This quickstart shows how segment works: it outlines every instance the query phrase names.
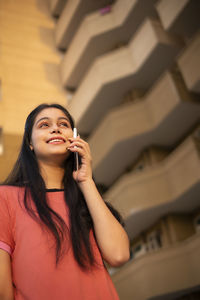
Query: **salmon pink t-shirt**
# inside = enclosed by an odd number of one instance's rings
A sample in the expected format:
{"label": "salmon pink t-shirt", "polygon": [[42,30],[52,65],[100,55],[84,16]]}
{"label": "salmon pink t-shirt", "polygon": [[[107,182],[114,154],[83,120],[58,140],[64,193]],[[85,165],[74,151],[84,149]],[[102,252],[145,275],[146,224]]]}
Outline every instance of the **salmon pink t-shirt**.
{"label": "salmon pink t-shirt", "polygon": [[[74,258],[72,248],[68,241],[68,249],[56,269],[55,262],[55,242],[51,233],[29,216],[23,204],[24,188],[20,187],[6,186],[0,186],[0,248],[6,251],[10,254],[11,258],[12,276],[15,300],[119,300],[117,293],[109,275],[103,264],[101,255],[92,231],[90,233],[90,239],[97,265],[88,271],[83,271],[79,266]],[[48,205],[61,216],[69,228],[68,209],[64,201],[64,191],[46,192]],[[36,211],[33,201],[32,207]]]}

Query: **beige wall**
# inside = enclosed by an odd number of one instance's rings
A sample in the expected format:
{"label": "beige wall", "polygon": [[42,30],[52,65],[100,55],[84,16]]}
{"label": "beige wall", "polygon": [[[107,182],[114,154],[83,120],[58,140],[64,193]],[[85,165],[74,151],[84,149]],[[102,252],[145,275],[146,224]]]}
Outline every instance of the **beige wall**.
{"label": "beige wall", "polygon": [[[185,289],[200,285],[200,268],[199,257],[200,235],[196,234],[184,241],[178,243],[172,247],[166,248],[159,251],[152,252],[135,260],[131,261],[123,267],[120,271],[115,273],[112,277],[113,281],[117,288],[121,300],[146,300],[159,295],[163,295]],[[163,298],[166,299],[176,299],[174,298]]]}
{"label": "beige wall", "polygon": [[169,151],[166,150],[158,147],[153,147],[153,146],[143,151],[138,158],[139,159],[135,162],[134,163],[131,169],[134,170],[139,168],[142,167],[142,169],[149,166],[149,167],[154,165],[165,158],[169,152]]}
{"label": "beige wall", "polygon": [[173,243],[184,240],[194,234],[195,232],[193,224],[193,216],[191,215],[170,215],[172,216],[168,216],[168,226],[172,242]]}
{"label": "beige wall", "polygon": [[20,142],[26,116],[35,106],[43,102],[58,102],[64,105],[67,103],[66,94],[60,83],[58,68],[61,59],[60,54],[54,45],[54,20],[50,15],[46,1],[32,0],[22,0],[18,1],[4,0],[0,0],[0,7],[0,76],[2,97],[0,103],[0,125],[3,129],[4,153],[0,158],[0,181],[4,179],[16,157]]}
{"label": "beige wall", "polygon": [[131,245],[132,249],[139,243],[145,243],[148,247],[148,237],[154,232],[158,232],[160,235],[161,244],[161,248],[166,248],[164,247],[172,246],[177,243],[187,239],[188,238],[195,234],[194,221],[195,216],[197,216],[199,211],[198,210],[193,214],[170,214],[163,217],[155,223],[155,224],[144,231],[140,235],[136,237],[131,241]]}
{"label": "beige wall", "polygon": [[[199,118],[199,104],[193,94],[180,84],[179,80],[170,74],[167,65],[163,66],[162,75],[155,83],[157,76],[153,77],[152,81],[145,94],[134,83],[128,84],[129,75],[136,69],[131,67],[131,62],[135,67],[140,61],[141,73],[138,78],[138,83],[142,83],[147,73],[145,67],[148,61],[149,70],[153,68],[153,75],[163,61],[155,51],[151,60],[144,57],[145,49],[151,59],[149,48],[153,42],[163,51],[164,58],[173,56],[173,67],[179,66],[180,72],[184,70],[181,60],[186,54],[193,58],[189,63],[193,70],[199,57],[191,45],[199,45],[199,34],[192,43],[186,39],[185,32],[190,22],[185,22],[185,15],[184,11],[167,15],[184,24],[182,39],[187,43],[182,45],[178,57],[171,54],[174,46],[167,43],[169,38],[176,32],[177,22],[169,28],[165,26],[161,7],[158,11],[162,25],[157,26],[146,18],[147,35],[141,37],[141,30],[133,35],[134,47],[129,49],[126,45],[117,51],[104,54],[96,60],[93,66],[93,72],[83,78],[83,82],[87,80],[84,90],[79,86],[71,101],[77,101],[76,113],[84,109],[85,101],[93,101],[105,84],[112,80],[114,85],[109,85],[109,89],[105,89],[105,99],[117,98],[123,88],[128,97],[119,96],[119,101],[109,116],[105,110],[103,122],[92,128],[93,132],[89,137],[89,142],[93,151],[93,167],[105,164],[106,159],[120,153],[120,160],[125,157],[123,147],[120,148],[120,143],[132,139],[134,144],[127,144],[126,148],[131,147],[131,159],[128,165],[129,170],[141,161],[150,168],[141,172],[124,173],[125,169],[115,177],[119,176],[119,186],[111,185],[108,191],[115,201],[126,217],[130,210],[135,219],[142,220],[134,223],[139,226],[136,232],[144,232],[132,243],[138,243],[157,228],[162,232],[162,251],[151,252],[136,260],[132,260],[114,275],[113,279],[122,300],[141,300],[155,295],[168,293],[200,284],[200,273],[199,256],[200,238],[199,234],[189,237],[194,231],[190,217],[184,219],[180,216],[174,215],[163,217],[156,215],[160,204],[173,205],[179,199],[174,213],[183,207],[180,197],[188,194],[190,205],[195,205],[196,193],[195,186],[199,185],[199,154],[191,136],[181,146],[180,142],[191,133]],[[55,22],[49,12],[50,0],[0,0],[0,95],[0,126],[3,130],[4,153],[0,155],[0,181],[4,179],[15,161],[20,145],[25,119],[29,111],[38,104],[45,101],[67,105],[66,91],[61,87],[59,67],[63,55],[55,48]],[[170,156],[163,160],[167,152],[156,149],[142,152],[154,145],[163,145],[177,148]],[[192,77],[194,83],[199,82],[199,68],[195,68],[195,72]],[[116,174],[119,161],[111,167],[108,173]],[[162,0],[157,2],[164,2],[174,6],[175,1]],[[94,119],[100,114],[96,103]],[[131,101],[129,107],[117,105]],[[141,228],[148,218],[153,220]],[[131,235],[136,228],[133,221]],[[162,48],[163,43],[167,45],[166,49]],[[97,79],[97,85],[94,79],[102,72]],[[132,113],[127,115],[127,108]],[[114,90],[118,91],[115,95]]]}

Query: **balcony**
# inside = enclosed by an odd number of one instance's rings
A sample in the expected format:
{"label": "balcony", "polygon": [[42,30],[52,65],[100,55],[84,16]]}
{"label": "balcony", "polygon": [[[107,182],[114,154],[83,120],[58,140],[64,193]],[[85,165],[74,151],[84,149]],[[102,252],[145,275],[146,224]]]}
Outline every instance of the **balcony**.
{"label": "balcony", "polygon": [[159,14],[161,21],[165,30],[169,30],[171,32],[182,35],[184,37],[188,38],[192,36],[200,27],[199,11],[200,11],[200,1],[186,0],[183,1],[181,0],[176,1],[160,0],[156,6],[158,14]]}
{"label": "balcony", "polygon": [[82,20],[86,14],[101,8],[113,2],[113,0],[100,0],[96,1],[92,0],[67,0],[67,2],[59,19],[56,27],[55,36],[56,46],[61,49],[64,49],[68,48],[69,44],[71,41]]}
{"label": "balcony", "polygon": [[127,167],[136,160],[142,150],[146,148],[150,145],[159,145],[165,147],[173,146],[176,143],[198,122],[200,115],[200,105],[198,99],[189,93],[186,88],[181,77],[178,74],[166,72],[155,84],[145,97],[136,102],[126,104],[118,107],[110,111],[105,117],[90,137],[88,141],[91,147],[93,158],[93,169],[95,180],[99,183],[109,187],[124,171]]}
{"label": "balcony", "polygon": [[61,64],[61,79],[64,86],[70,89],[77,88],[84,76],[86,72],[96,58],[101,55],[114,49],[118,44],[127,44],[139,26],[147,16],[155,16],[156,12],[153,5],[154,0],[118,0],[112,7],[111,11],[103,16],[98,12],[96,12],[86,16],[81,24],[68,49]]}
{"label": "balcony", "polygon": [[141,300],[152,299],[175,299],[175,296],[179,296],[184,294],[185,290],[190,289],[191,291],[195,289],[195,287],[200,285],[200,262],[199,258],[200,234],[198,233],[186,240],[171,247],[152,253],[146,255],[135,260],[133,260],[128,263],[112,276],[113,281],[119,294],[120,299],[132,300],[135,299]]}
{"label": "balcony", "polygon": [[99,122],[107,111],[120,103],[126,93],[132,89],[148,89],[164,70],[170,66],[180,49],[180,43],[173,37],[164,31],[162,27],[158,21],[147,19],[140,27],[138,31],[134,35],[128,46],[120,48],[110,53],[96,59],[87,73],[79,88],[69,104],[69,109],[76,121],[80,134],[89,134]]}
{"label": "balcony", "polygon": [[50,0],[50,10],[52,15],[56,17],[58,17],[61,13],[65,5],[67,0]]}
{"label": "balcony", "polygon": [[133,171],[124,175],[109,189],[104,198],[116,207],[121,212],[125,219],[127,229],[130,239],[132,239],[137,236],[143,231],[154,224],[158,219],[167,214],[173,212],[177,213],[188,212],[188,213],[199,207],[200,177],[199,134],[198,128],[195,133],[189,137],[165,159],[161,162],[153,167],[147,168],[143,171],[137,172]]}
{"label": "balcony", "polygon": [[189,90],[193,92],[200,93],[200,33],[198,33],[189,44],[180,56],[178,60],[178,64],[186,85]]}
{"label": "balcony", "polygon": [[0,133],[0,165],[1,169],[0,178],[0,182],[2,182],[8,174],[12,168],[17,159],[18,151],[19,151],[22,140],[22,136],[20,135],[9,134],[5,134],[3,130],[1,130]]}

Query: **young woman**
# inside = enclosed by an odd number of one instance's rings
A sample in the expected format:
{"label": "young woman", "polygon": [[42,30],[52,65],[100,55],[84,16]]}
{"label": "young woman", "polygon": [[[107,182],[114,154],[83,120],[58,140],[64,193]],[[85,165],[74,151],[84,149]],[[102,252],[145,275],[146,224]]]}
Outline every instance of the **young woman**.
{"label": "young woman", "polygon": [[[129,241],[127,235],[122,226],[117,212],[105,203],[98,192],[92,178],[91,157],[89,145],[79,137],[73,138],[74,122],[68,111],[63,107],[57,104],[42,104],[34,109],[29,115],[26,121],[24,135],[20,154],[13,170],[4,184],[0,188],[0,300],[7,300],[93,300],[114,300],[119,299],[111,280],[103,264],[103,260],[116,267],[121,265],[129,260]],[[79,168],[75,169],[74,152],[79,154],[80,162]]]}

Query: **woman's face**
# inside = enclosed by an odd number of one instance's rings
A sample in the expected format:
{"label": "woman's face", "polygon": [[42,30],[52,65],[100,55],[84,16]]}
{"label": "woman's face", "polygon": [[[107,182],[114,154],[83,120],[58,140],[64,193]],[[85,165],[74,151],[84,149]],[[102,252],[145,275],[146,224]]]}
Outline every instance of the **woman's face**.
{"label": "woman's face", "polygon": [[41,111],[37,116],[34,123],[32,131],[30,147],[34,152],[38,160],[43,161],[49,160],[54,159],[52,160],[58,159],[58,161],[65,160],[69,153],[67,148],[70,144],[68,138],[73,136],[73,131],[70,124],[69,120],[62,110],[55,108],[46,108]]}

